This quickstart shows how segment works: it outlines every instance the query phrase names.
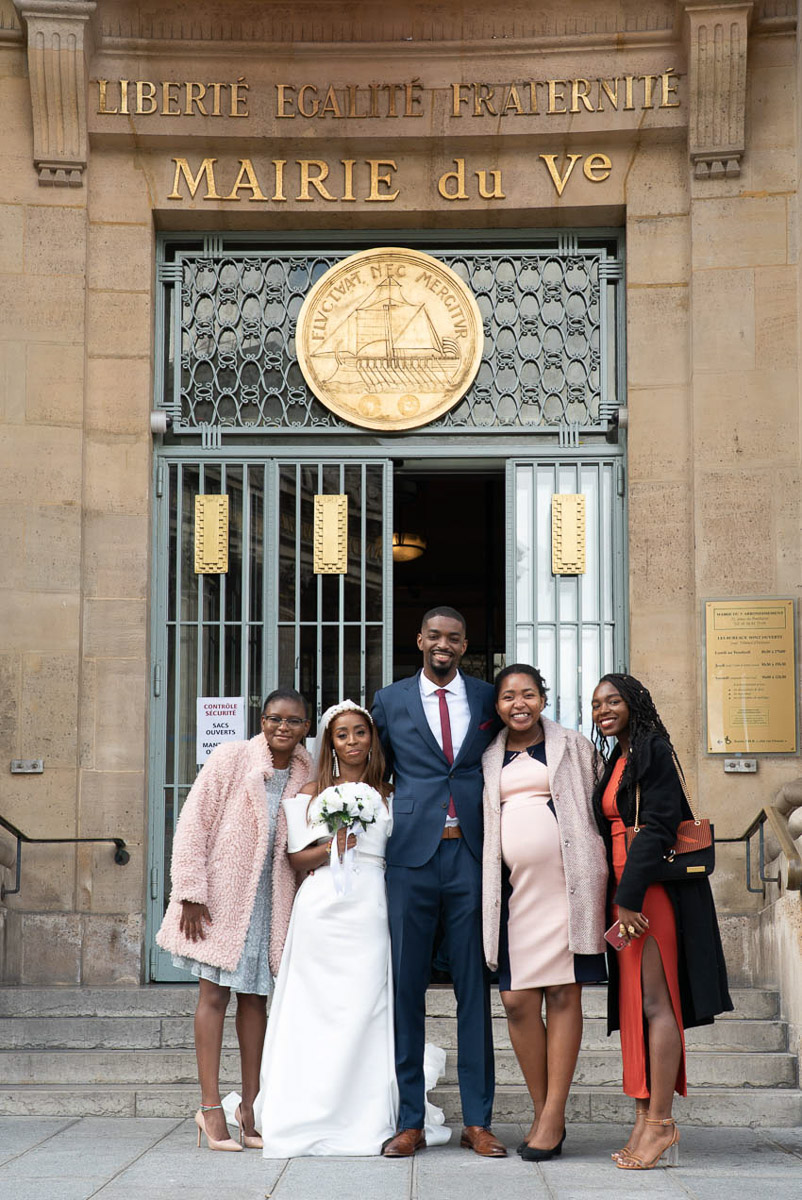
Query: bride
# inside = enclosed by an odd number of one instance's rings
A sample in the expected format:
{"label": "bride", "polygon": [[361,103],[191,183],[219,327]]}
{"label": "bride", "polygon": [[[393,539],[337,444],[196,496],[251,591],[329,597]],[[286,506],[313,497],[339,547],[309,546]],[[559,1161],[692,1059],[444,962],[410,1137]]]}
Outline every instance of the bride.
{"label": "bride", "polygon": [[[254,1106],[256,1128],[261,1129],[265,1157],[280,1158],[308,1155],[376,1155],[395,1132],[398,1100],[394,1069],[391,969],[384,873],[384,849],[392,828],[389,788],[383,780],[384,757],[370,714],[348,699],[328,709],[321,719],[318,776],[295,797],[282,800],[287,814],[289,860],[299,874],[307,873],[297,893],[271,1010],[262,1061],[260,1090]],[[356,836],[341,828],[334,838],[325,823],[309,821],[313,799],[332,785],[362,782],[380,795],[377,819]],[[449,1130],[431,1128],[429,1142],[448,1140]],[[442,1113],[432,1117],[433,1124],[442,1124]]]}

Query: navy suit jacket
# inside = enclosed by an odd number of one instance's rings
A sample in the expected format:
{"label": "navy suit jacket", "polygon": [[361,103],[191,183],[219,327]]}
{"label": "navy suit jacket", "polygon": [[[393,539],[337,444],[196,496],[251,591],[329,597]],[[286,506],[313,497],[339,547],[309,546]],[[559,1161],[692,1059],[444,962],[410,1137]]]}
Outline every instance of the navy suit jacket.
{"label": "navy suit jacket", "polygon": [[470,712],[470,723],[458,755],[451,766],[431,731],[420,699],[419,673],[376,692],[372,713],[386,755],[388,770],[394,775],[393,832],[386,850],[387,864],[417,868],[431,859],[439,845],[447,814],[449,795],[453,797],[464,839],[474,857],[482,861],[483,826],[481,757],[500,727],[495,709],[494,690],[490,684],[470,676],[463,676]]}

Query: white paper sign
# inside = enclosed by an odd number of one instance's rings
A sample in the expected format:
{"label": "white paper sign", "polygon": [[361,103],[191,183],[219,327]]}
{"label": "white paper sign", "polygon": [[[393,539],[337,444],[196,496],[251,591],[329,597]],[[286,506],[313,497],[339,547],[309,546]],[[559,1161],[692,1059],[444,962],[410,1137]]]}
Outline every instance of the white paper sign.
{"label": "white paper sign", "polygon": [[204,764],[214,748],[222,742],[244,740],[245,736],[245,708],[244,697],[197,697],[196,747],[196,762],[199,767]]}

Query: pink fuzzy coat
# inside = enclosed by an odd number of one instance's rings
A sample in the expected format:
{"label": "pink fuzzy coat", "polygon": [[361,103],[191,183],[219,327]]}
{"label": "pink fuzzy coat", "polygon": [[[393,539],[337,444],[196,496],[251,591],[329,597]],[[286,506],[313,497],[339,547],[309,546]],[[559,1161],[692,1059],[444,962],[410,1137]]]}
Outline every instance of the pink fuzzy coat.
{"label": "pink fuzzy coat", "polygon": [[[172,895],[156,940],[163,949],[233,972],[240,960],[251,916],[258,882],[267,851],[269,832],[264,781],[273,774],[272,756],[262,732],[248,741],[224,744],[214,749],[187,797],[175,831],[172,861]],[[277,976],[296,888],[296,877],[287,857],[287,826],[284,811],[280,806],[273,849],[269,963],[272,974]],[[182,900],[206,904],[213,919],[204,939],[192,943],[179,929]],[[294,796],[312,776],[312,761],[306,750],[299,746],[293,752],[285,795]]]}

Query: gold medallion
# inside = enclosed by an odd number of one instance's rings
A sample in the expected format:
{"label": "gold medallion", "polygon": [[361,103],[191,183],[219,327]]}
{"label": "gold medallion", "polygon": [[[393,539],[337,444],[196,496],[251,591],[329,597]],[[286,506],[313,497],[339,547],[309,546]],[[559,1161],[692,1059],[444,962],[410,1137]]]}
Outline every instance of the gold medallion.
{"label": "gold medallion", "polygon": [[417,428],[444,414],[463,397],[477,373],[483,350],[482,319],[476,301],[465,283],[447,266],[425,253],[401,248],[382,248],[358,252],[329,269],[309,292],[298,316],[295,350],[305,381],[322,403],[342,419],[365,428],[387,431]]}

